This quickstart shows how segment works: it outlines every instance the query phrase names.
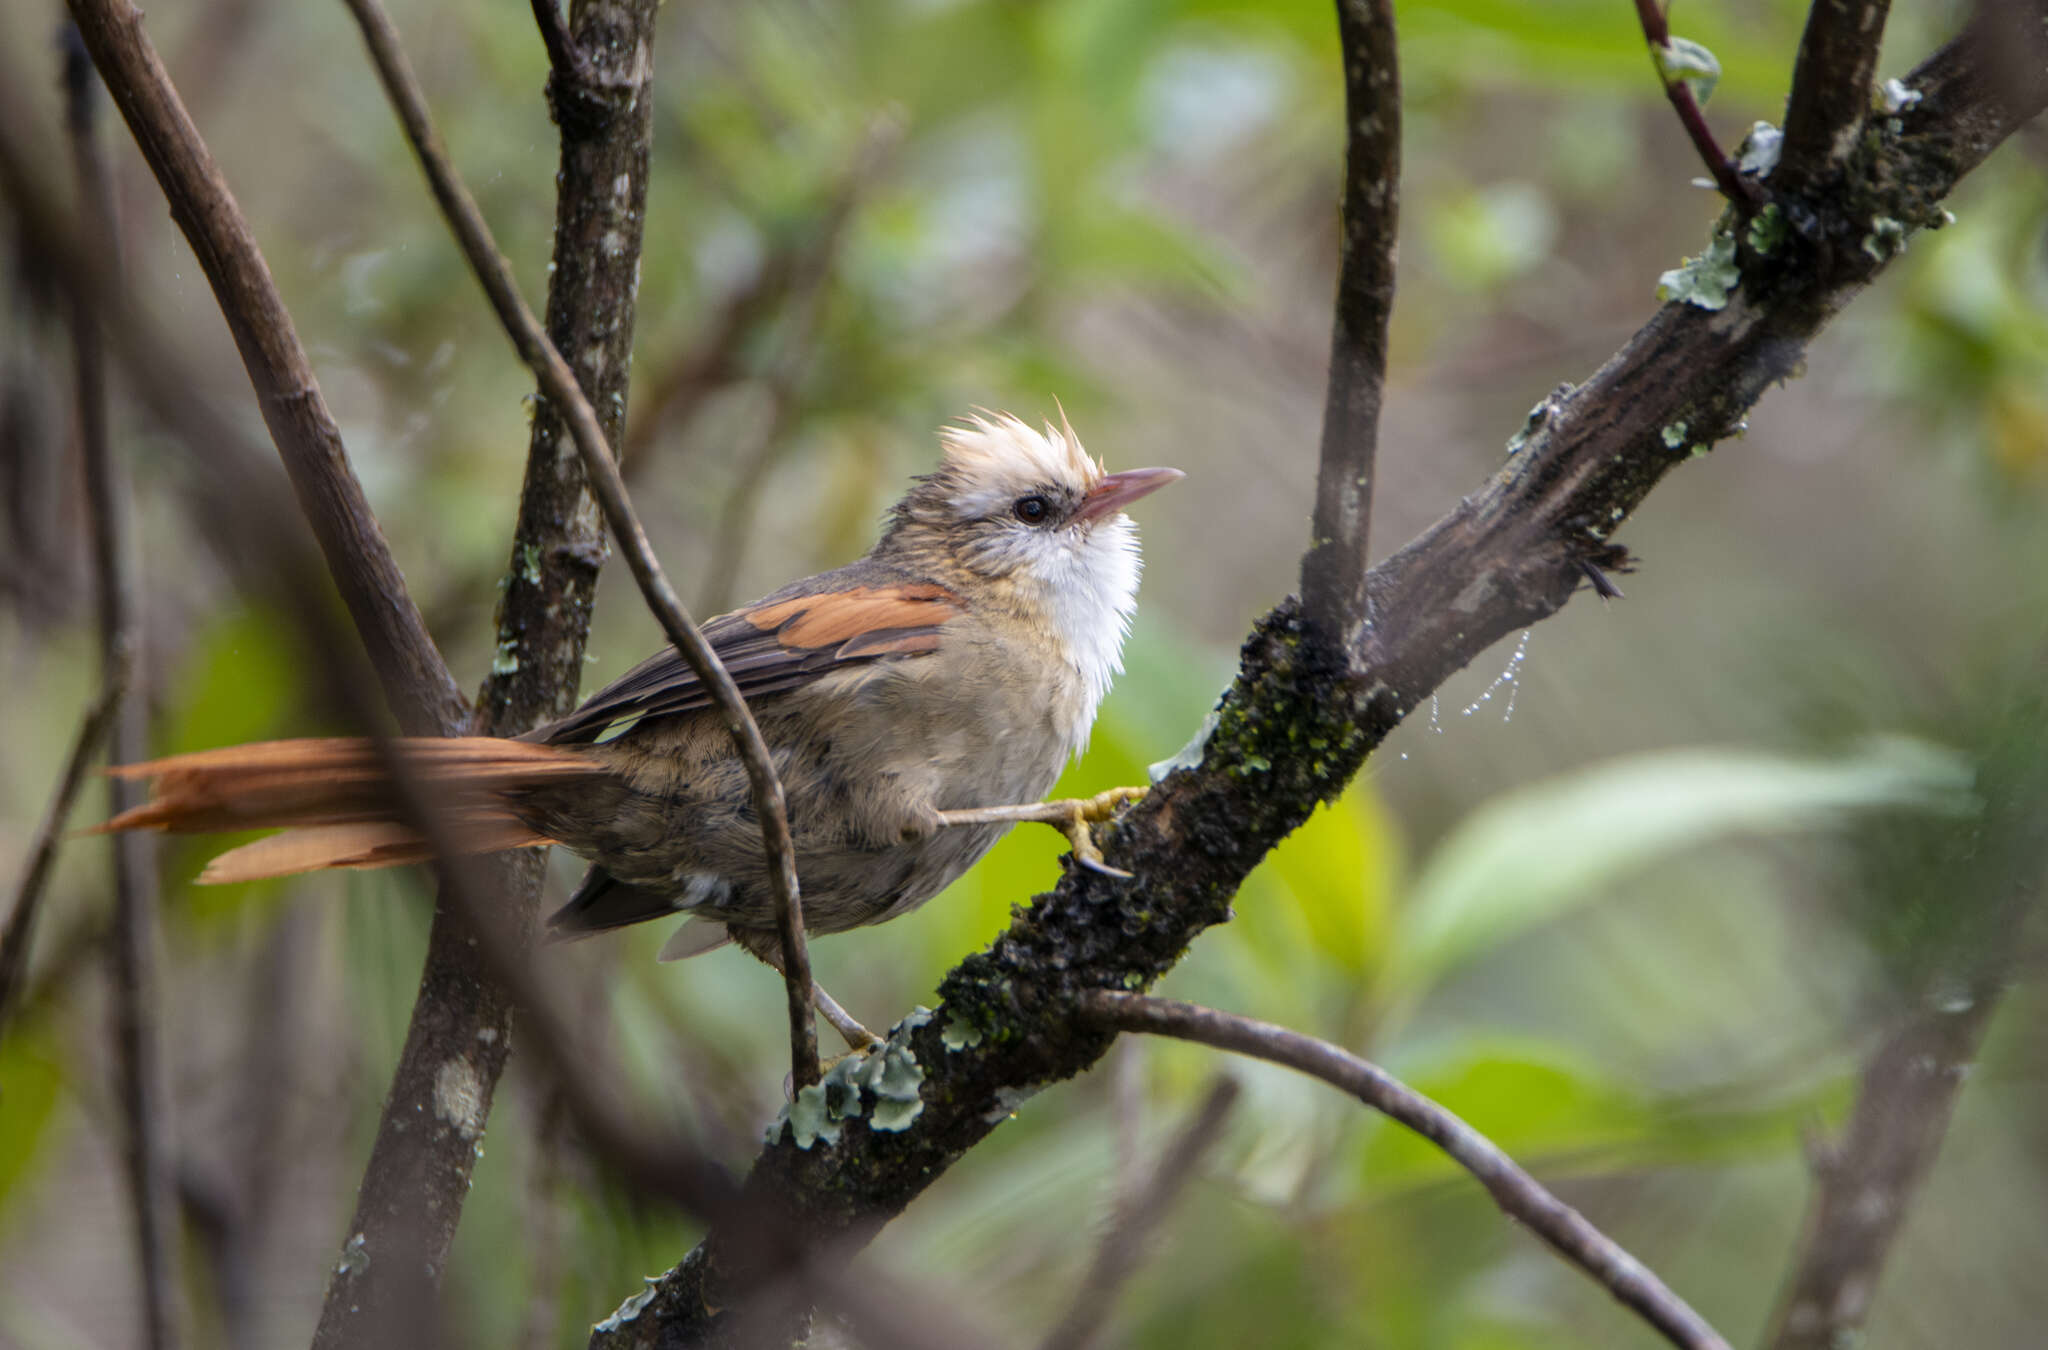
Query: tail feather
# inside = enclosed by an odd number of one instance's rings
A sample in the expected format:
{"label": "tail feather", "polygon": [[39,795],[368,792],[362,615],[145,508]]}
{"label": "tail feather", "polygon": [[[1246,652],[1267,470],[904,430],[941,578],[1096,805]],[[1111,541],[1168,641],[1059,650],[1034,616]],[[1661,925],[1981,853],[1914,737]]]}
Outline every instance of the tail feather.
{"label": "tail feather", "polygon": [[[423,837],[397,822],[384,755],[367,740],[335,738],[256,743],[113,767],[114,777],[154,779],[150,800],[95,828],[94,833],[140,829],[180,832],[208,832],[274,828],[285,831],[227,852],[211,862],[200,880],[219,883],[337,867],[380,867],[427,860],[432,853]],[[394,743],[402,767],[448,813],[447,826],[464,853],[538,846],[554,842],[521,819],[512,798],[518,791],[603,776],[606,768],[578,751],[498,738],[409,738]]]}

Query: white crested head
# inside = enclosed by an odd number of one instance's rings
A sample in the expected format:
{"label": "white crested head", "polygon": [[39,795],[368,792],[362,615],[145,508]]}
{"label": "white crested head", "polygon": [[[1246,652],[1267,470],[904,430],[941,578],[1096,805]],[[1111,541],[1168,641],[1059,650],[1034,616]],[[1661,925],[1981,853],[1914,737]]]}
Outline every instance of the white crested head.
{"label": "white crested head", "polygon": [[938,470],[922,479],[896,507],[878,553],[943,558],[966,572],[1001,583],[1010,602],[1043,619],[1049,636],[1083,681],[1087,703],[1077,731],[1077,746],[1121,665],[1121,649],[1135,606],[1140,567],[1137,531],[1120,507],[1181,475],[1173,470],[1140,470],[1107,475],[1066,422],[1038,431],[1008,413],[978,413],[941,431],[944,458]]}

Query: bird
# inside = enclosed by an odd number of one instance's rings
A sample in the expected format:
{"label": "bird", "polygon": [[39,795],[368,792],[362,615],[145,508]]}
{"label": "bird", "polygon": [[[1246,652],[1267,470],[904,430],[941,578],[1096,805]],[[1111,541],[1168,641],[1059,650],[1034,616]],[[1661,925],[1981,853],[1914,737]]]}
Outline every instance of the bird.
{"label": "bird", "polygon": [[[1088,734],[1120,665],[1139,586],[1140,542],[1125,507],[1185,475],[1168,467],[1107,472],[1084,448],[1065,416],[1039,430],[1011,414],[980,411],[941,429],[939,467],[911,482],[867,555],[705,622],[702,631],[749,704],[784,788],[806,931],[825,935],[883,922],[921,906],[969,868],[1017,821],[1046,821],[1067,833],[1079,862],[1106,871],[1087,830],[1143,790],[1119,787],[1082,801],[1042,801]],[[706,689],[671,646],[629,670],[561,719],[517,737],[403,738],[394,747],[405,772],[440,806],[440,844],[469,854],[558,844],[590,862],[589,872],[547,924],[556,936],[585,935],[680,914],[685,920],[661,952],[670,961],[733,943],[780,968],[775,909],[748,777]],[[97,828],[194,832],[281,830],[213,858],[198,879],[221,884],[323,869],[381,867],[432,860],[433,846],[397,816],[383,750],[366,738],[268,741],[113,767],[114,776],[153,779],[150,799]],[[870,1035],[819,990],[818,1008],[854,1045]]]}

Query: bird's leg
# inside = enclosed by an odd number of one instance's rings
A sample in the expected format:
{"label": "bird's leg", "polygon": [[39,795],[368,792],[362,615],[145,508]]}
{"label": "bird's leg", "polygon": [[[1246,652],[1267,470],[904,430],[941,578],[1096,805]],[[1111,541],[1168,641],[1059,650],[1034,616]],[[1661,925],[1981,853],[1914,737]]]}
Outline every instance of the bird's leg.
{"label": "bird's leg", "polygon": [[1116,787],[1087,798],[1054,800],[1036,803],[936,811],[937,823],[947,826],[1032,822],[1052,825],[1067,837],[1079,865],[1107,876],[1128,879],[1132,874],[1107,864],[1094,843],[1090,826],[1111,819],[1122,804],[1144,797],[1146,787]]}
{"label": "bird's leg", "polygon": [[885,1040],[860,1024],[820,985],[812,981],[812,999],[814,1008],[841,1036],[851,1051],[863,1052]]}
{"label": "bird's leg", "polygon": [[[814,978],[810,989],[812,1005],[819,1015],[837,1031],[851,1051],[861,1052],[884,1042],[884,1038],[867,1029],[850,1015]],[[750,929],[744,938],[737,929],[734,935],[739,944],[780,974],[785,975],[779,941],[771,930],[756,939]]]}

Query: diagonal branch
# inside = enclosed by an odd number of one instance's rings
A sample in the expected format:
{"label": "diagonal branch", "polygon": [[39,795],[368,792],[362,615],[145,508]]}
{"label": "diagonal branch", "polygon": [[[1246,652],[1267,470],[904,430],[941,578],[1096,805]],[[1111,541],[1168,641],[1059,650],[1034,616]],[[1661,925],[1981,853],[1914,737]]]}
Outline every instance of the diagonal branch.
{"label": "diagonal branch", "polygon": [[816,1083],[819,1075],[811,980],[786,802],[765,742],[742,696],[666,578],[634,510],[596,414],[568,366],[527,307],[474,202],[456,174],[432,126],[423,95],[378,0],[346,0],[362,28],[376,66],[448,221],[507,333],[565,419],[608,520],[647,603],[671,641],[710,693],[749,777],[774,899],[785,974],[794,1077],[798,1088]]}
{"label": "diagonal branch", "polygon": [[127,0],[69,0],[73,19],[206,275],[232,332],[292,486],[382,683],[387,702],[408,735],[450,734],[466,726],[470,711],[426,629],[352,469],[336,425],[289,315],[244,216],[142,28],[142,14]]}
{"label": "diagonal branch", "polygon": [[1340,237],[1340,262],[1311,542],[1300,567],[1305,617],[1347,650],[1354,650],[1372,618],[1366,576],[1378,430],[1386,369],[1388,328],[1394,302],[1400,168],[1401,104],[1392,0],[1338,0],[1337,17],[1344,78],[1347,143]]}
{"label": "diagonal branch", "polygon": [[[1351,676],[1304,627],[1297,605],[1284,602],[1256,625],[1196,767],[1171,774],[1102,834],[1103,852],[1133,880],[1071,870],[985,951],[967,959],[943,980],[941,1010],[909,1039],[925,1075],[919,1119],[903,1133],[874,1132],[852,1121],[836,1146],[801,1149],[786,1131],[763,1150],[745,1184],[750,1206],[791,1216],[818,1232],[870,1236],[1005,1119],[1018,1095],[1091,1067],[1112,1041],[1106,1032],[1074,1024],[1070,1011],[1084,989],[1143,989],[1172,967],[1204,929],[1227,919],[1231,896],[1264,854],[1342,789],[1393,727],[1444,680],[1502,637],[1559,611],[1582,579],[1581,561],[1611,565],[1626,555],[1608,537],[1673,467],[1690,461],[1664,434],[1683,421],[1688,443],[1707,445],[1732,431],[1767,388],[1795,373],[1807,344],[1887,263],[1863,250],[1812,250],[1790,240],[1782,255],[1747,270],[1723,310],[1668,304],[1585,384],[1555,396],[1503,468],[1415,541],[1371,570],[1374,628],[1369,670]],[[2000,79],[1974,29],[1930,58],[1912,77],[1922,100],[1879,134],[1853,206],[1821,201],[1828,230],[1869,229],[1870,212],[1926,223],[1961,176],[2048,103],[2048,61],[2013,62],[2028,78]],[[695,1345],[722,1333],[721,1307],[756,1279],[715,1224],[704,1242],[661,1279],[636,1324],[595,1333],[592,1347]],[[2048,2],[2029,0],[2030,16],[2048,15]]]}
{"label": "diagonal branch", "polygon": [[1151,1235],[1168,1216],[1207,1153],[1214,1147],[1242,1089],[1233,1078],[1221,1077],[1168,1147],[1142,1188],[1125,1200],[1102,1238],[1085,1282],[1068,1312],[1043,1342],[1040,1350],[1085,1350],[1099,1339],[1101,1327],[1110,1314],[1117,1292],[1137,1269]]}
{"label": "diagonal branch", "polygon": [[86,708],[49,801],[25,852],[27,862],[0,930],[0,1032],[4,1032],[15,1011],[26,1003],[29,957],[42,903],[67,821],[90,765],[109,735],[128,679],[124,670],[103,671],[103,684]]}
{"label": "diagonal branch", "polygon": [[1894,1031],[1866,1066],[1851,1117],[1838,1144],[1820,1146],[1816,1159],[1817,1189],[1792,1276],[1775,1321],[1770,1350],[1829,1350],[1856,1340],[1878,1285],[1878,1279],[1915,1194],[1934,1162],[1968,1070],[2000,995],[1995,983],[1952,1005],[1927,1007]]}
{"label": "diagonal branch", "polygon": [[1845,165],[1871,107],[1875,74],[1890,0],[1813,0],[1797,57],[1785,116],[1784,139],[1774,182],[1794,190],[1819,184]]}
{"label": "diagonal branch", "polygon": [[1091,990],[1081,995],[1080,1008],[1092,1021],[1114,1029],[1170,1036],[1277,1063],[1328,1082],[1433,1142],[1483,1185],[1504,1213],[1528,1227],[1568,1262],[1583,1271],[1675,1345],[1688,1350],[1729,1350],[1728,1343],[1642,1264],[1519,1167],[1503,1151],[1447,1109],[1410,1088],[1375,1065],[1328,1042],[1268,1023],[1185,1002],[1107,990]]}

